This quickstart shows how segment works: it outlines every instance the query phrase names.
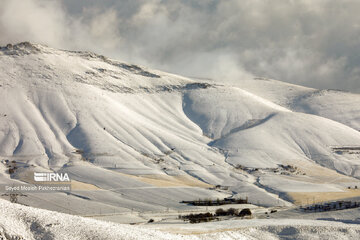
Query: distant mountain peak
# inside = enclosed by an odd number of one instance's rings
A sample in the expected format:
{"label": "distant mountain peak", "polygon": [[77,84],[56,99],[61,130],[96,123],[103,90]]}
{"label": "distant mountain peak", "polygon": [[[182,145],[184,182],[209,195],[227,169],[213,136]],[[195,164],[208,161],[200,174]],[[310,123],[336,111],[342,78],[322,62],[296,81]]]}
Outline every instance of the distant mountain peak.
{"label": "distant mountain peak", "polygon": [[0,50],[3,54],[8,55],[25,55],[37,53],[41,52],[41,50],[40,45],[36,44],[33,44],[29,42],[20,42],[22,43],[12,44],[7,44],[6,46],[2,47],[0,47]]}

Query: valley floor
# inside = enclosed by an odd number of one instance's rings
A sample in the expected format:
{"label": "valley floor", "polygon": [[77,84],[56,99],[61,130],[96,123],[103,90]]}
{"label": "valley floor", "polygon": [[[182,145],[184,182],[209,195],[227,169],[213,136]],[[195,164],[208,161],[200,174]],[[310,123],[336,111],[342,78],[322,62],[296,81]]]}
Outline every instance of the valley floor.
{"label": "valley floor", "polygon": [[[155,239],[222,239],[301,239],[359,239],[360,233],[360,226],[355,218],[359,213],[358,209],[347,210],[322,213],[303,214],[295,210],[287,210],[272,214],[270,219],[234,219],[197,224],[181,223],[181,221],[171,221],[157,218],[153,223],[141,224],[135,226],[102,221],[29,207],[0,200],[0,239],[17,239],[21,240],[34,239],[62,240],[71,239],[102,239],[106,240],[117,239],[144,239],[148,240]],[[159,213],[148,216],[159,216]],[[130,217],[124,214],[124,218]],[[336,217],[349,220],[341,220]]]}

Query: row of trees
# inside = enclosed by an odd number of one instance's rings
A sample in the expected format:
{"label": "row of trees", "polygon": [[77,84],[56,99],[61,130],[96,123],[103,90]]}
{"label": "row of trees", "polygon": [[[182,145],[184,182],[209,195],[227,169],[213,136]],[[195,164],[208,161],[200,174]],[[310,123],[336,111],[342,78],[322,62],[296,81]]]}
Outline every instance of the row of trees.
{"label": "row of trees", "polygon": [[238,198],[235,199],[231,198],[225,198],[223,199],[218,199],[214,200],[208,199],[200,200],[202,199],[191,201],[183,201],[180,203],[191,204],[189,205],[200,206],[216,206],[230,204],[247,204],[248,202],[248,198],[244,199]]}
{"label": "row of trees", "polygon": [[229,216],[242,217],[251,217],[252,215],[251,210],[248,208],[242,209],[240,212],[239,210],[234,208],[230,208],[226,210],[220,208],[216,210],[215,214],[209,213],[211,212],[195,214],[192,213],[188,215],[183,215],[185,216],[179,215],[179,219],[187,220],[191,223],[194,223],[207,222],[215,220],[219,220],[219,217]]}

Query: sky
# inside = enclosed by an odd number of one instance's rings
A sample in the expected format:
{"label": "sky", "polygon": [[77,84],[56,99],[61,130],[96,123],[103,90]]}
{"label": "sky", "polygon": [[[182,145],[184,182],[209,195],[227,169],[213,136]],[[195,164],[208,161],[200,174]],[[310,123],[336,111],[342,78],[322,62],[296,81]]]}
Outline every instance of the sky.
{"label": "sky", "polygon": [[29,0],[0,0],[0,45],[25,41],[44,44],[55,48],[90,51],[123,61],[142,65],[190,77],[210,78],[220,82],[235,82],[255,77],[265,77],[316,88],[360,91],[360,1],[356,0],[191,0]]}

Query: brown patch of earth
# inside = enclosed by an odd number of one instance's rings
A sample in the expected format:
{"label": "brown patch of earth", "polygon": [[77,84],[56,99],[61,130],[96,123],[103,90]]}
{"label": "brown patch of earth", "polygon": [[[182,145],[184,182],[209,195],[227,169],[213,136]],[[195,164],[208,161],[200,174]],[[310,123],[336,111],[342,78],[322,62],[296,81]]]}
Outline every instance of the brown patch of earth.
{"label": "brown patch of earth", "polygon": [[317,203],[330,201],[360,196],[360,190],[358,189],[348,189],[342,192],[288,192],[287,195],[293,200],[296,205],[303,205]]}

